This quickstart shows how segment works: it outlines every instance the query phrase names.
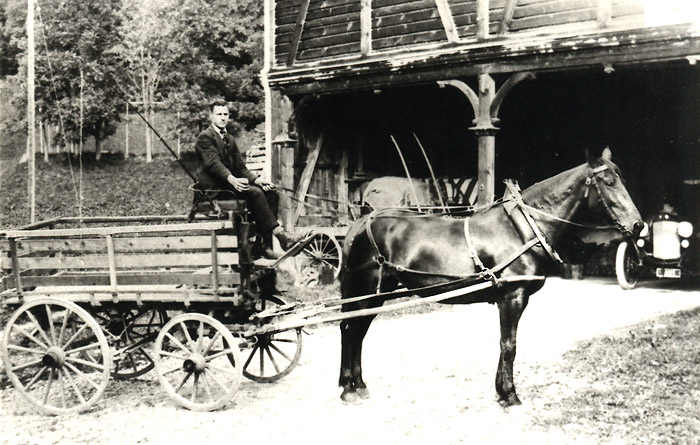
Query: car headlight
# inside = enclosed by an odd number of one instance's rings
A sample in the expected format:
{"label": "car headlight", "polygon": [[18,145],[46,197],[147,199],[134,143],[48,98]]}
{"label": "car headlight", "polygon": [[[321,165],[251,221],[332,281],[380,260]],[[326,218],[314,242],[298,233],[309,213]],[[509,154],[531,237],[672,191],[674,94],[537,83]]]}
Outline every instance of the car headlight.
{"label": "car headlight", "polygon": [[643,248],[645,244],[645,240],[643,239],[638,239],[636,243],[639,248]]}
{"label": "car headlight", "polygon": [[686,250],[689,246],[689,242],[688,239],[683,239],[680,244],[682,248],[686,248]]}
{"label": "car headlight", "polygon": [[649,225],[645,222],[641,231],[639,235],[639,237],[644,237],[648,236],[649,232]]}
{"label": "car headlight", "polygon": [[685,221],[678,223],[678,235],[684,238],[687,238],[691,236],[693,232],[693,227],[691,223],[686,221]]}

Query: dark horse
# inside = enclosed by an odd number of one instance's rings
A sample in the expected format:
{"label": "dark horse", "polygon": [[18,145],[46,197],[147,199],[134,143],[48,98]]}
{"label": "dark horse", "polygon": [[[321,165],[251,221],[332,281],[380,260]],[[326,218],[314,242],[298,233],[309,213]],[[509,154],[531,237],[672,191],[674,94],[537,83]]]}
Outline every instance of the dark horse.
{"label": "dark horse", "polygon": [[[344,268],[341,278],[342,299],[368,294],[389,292],[397,288],[400,283],[412,290],[473,276],[475,282],[491,279],[495,284],[474,301],[497,303],[501,328],[500,353],[495,383],[500,405],[505,407],[520,404],[513,381],[513,364],[516,353],[516,338],[518,323],[531,295],[543,287],[544,279],[498,284],[499,278],[520,275],[544,276],[561,242],[567,226],[591,212],[606,216],[619,230],[628,235],[641,229],[643,221],[621,180],[618,168],[611,160],[608,149],[601,158],[589,158],[587,163],[535,184],[520,193],[515,188],[499,203],[466,218],[424,215],[398,210],[392,210],[370,214],[357,221],[349,230],[343,250]],[[341,398],[344,402],[357,403],[370,396],[362,377],[361,356],[363,339],[375,315],[347,319],[341,322],[342,349],[339,385],[343,387]],[[348,311],[380,306],[395,295],[379,295],[379,297],[346,303],[342,311]]]}

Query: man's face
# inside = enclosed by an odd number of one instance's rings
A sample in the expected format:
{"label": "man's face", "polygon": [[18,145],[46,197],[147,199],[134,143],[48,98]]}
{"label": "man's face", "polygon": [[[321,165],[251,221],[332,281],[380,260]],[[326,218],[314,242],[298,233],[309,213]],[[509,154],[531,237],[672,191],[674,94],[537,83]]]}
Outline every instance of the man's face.
{"label": "man's face", "polygon": [[220,129],[224,129],[229,120],[229,112],[227,106],[214,106],[211,112],[210,117],[213,125]]}

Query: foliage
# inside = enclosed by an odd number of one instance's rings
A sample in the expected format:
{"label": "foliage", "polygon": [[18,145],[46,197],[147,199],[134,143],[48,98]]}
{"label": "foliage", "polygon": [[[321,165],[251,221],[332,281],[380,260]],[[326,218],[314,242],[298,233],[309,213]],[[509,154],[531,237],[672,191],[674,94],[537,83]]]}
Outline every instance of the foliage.
{"label": "foliage", "polygon": [[[597,443],[607,443],[618,438],[624,438],[625,443],[646,444],[697,444],[700,436],[700,416],[697,409],[697,401],[700,394],[700,345],[697,341],[697,335],[700,330],[700,308],[661,318],[655,323],[633,326],[626,335],[601,337],[581,344],[577,349],[567,353],[562,367],[567,381],[579,381],[578,390],[563,398],[560,389],[550,400],[536,423],[545,429],[562,428],[571,436],[595,430],[598,438]],[[531,392],[540,394],[559,382],[550,382],[535,389]]]}
{"label": "foliage", "polygon": [[18,59],[21,53],[21,48],[18,42],[20,36],[24,37],[24,12],[26,9],[26,1],[10,0],[0,3],[0,76],[12,75],[16,74],[19,66]]}
{"label": "foliage", "polygon": [[187,130],[183,134],[183,140],[190,142],[201,128],[208,124],[208,111],[206,107],[214,98],[223,98],[230,103],[233,126],[230,131],[236,132],[242,128],[251,129],[264,120],[264,111],[262,105],[264,94],[258,76],[262,67],[263,53],[263,3],[258,0],[173,0],[176,13],[175,30],[182,51],[174,62],[178,69],[172,71],[169,83],[168,102],[172,104],[172,108],[181,112],[181,126]]}

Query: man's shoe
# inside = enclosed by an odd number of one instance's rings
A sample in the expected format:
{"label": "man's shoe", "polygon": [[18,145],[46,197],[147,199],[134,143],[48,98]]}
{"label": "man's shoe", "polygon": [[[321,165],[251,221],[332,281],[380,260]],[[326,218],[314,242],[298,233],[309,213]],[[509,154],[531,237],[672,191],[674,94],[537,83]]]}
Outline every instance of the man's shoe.
{"label": "man's shoe", "polygon": [[296,244],[302,241],[306,238],[306,234],[301,233],[299,234],[293,234],[283,230],[275,235],[279,242],[282,249],[286,251],[292,248]]}
{"label": "man's shoe", "polygon": [[252,249],[252,253],[253,257],[263,258],[268,259],[275,260],[280,257],[274,251],[272,245],[271,235],[265,235],[261,236],[259,235]]}

